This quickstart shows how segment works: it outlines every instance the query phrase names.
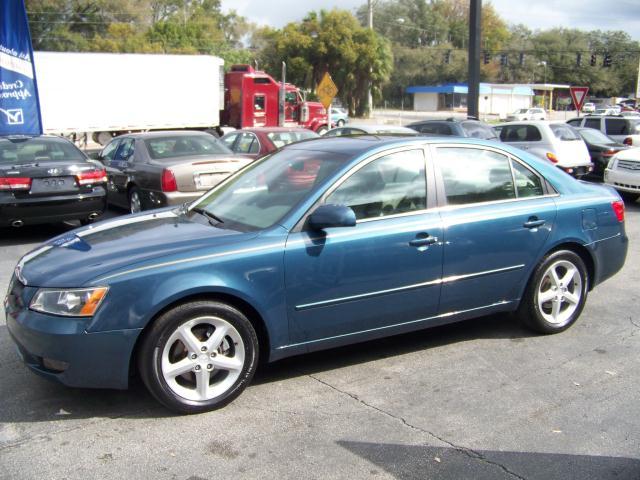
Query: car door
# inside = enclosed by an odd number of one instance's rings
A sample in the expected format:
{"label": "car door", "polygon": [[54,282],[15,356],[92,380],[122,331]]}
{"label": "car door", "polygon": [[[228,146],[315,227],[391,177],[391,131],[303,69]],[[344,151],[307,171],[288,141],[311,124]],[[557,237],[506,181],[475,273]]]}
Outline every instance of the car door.
{"label": "car door", "polygon": [[391,327],[412,328],[435,315],[438,309],[442,263],[441,222],[439,214],[427,208],[428,197],[433,204],[435,198],[432,174],[425,175],[424,149],[413,149],[379,155],[363,162],[329,190],[320,203],[348,205],[356,212],[357,223],[355,227],[328,228],[319,232],[303,228],[289,235],[285,255],[285,278],[291,338],[294,344],[306,344],[308,349],[337,345],[360,334],[362,339],[380,335]]}
{"label": "car door", "polygon": [[130,179],[134,174],[133,167],[134,139],[129,137],[123,137],[120,141],[113,157],[108,164],[109,186],[109,193],[116,199],[115,203],[124,206],[128,206],[129,202],[127,189]]}
{"label": "car door", "polygon": [[439,173],[439,198],[443,206],[441,213],[444,229],[443,285],[441,294],[440,315],[473,310],[499,308],[516,301],[534,265],[538,260],[555,222],[556,206],[550,188],[538,174],[523,163],[499,150],[475,146],[444,145],[432,147]]}

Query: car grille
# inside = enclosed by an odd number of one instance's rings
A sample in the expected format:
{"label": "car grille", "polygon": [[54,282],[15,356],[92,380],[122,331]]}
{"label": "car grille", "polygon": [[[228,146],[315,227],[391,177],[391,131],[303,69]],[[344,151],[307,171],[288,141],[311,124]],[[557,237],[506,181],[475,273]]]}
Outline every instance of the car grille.
{"label": "car grille", "polygon": [[622,160],[618,160],[617,164],[618,168],[627,170],[636,171],[640,170],[640,162],[628,161]]}
{"label": "car grille", "polygon": [[636,190],[636,191],[640,192],[640,187],[636,185],[632,185],[620,183],[618,182],[614,182],[614,186],[620,187],[628,189]]}

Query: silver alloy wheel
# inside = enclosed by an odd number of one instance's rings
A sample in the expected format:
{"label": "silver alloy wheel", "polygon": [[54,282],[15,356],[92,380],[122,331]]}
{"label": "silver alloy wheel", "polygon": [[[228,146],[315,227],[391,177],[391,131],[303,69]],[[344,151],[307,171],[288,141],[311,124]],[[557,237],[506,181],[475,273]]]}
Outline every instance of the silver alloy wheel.
{"label": "silver alloy wheel", "polygon": [[130,194],[130,209],[131,213],[138,213],[142,211],[142,208],[140,196],[137,190],[133,190]]}
{"label": "silver alloy wheel", "polygon": [[548,322],[554,326],[561,327],[570,322],[573,314],[580,306],[582,294],[582,277],[578,268],[572,262],[565,260],[558,260],[549,266],[542,277],[537,292],[537,304],[540,315]]}
{"label": "silver alloy wheel", "polygon": [[232,387],[242,372],[245,361],[245,347],[241,336],[234,326],[222,318],[209,316],[192,319],[180,325],[170,336],[164,345],[161,361],[161,373],[169,388],[176,394],[188,400],[199,401],[211,400],[223,394]]}

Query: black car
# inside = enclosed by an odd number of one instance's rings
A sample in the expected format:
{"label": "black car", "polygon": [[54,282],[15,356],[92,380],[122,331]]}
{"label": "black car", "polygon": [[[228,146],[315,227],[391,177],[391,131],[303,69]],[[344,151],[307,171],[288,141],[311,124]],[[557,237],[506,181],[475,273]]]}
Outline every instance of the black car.
{"label": "black car", "polygon": [[462,119],[450,118],[438,120],[426,120],[414,122],[405,126],[424,134],[449,136],[468,137],[489,140],[499,141],[498,135],[491,126],[481,121],[473,119]]}
{"label": "black car", "polygon": [[623,144],[604,134],[600,131],[593,128],[589,128],[573,127],[580,135],[587,146],[594,168],[593,174],[601,177],[604,173],[604,170],[612,156],[621,151],[629,148],[627,145]]}
{"label": "black car", "polygon": [[79,220],[84,224],[91,222],[102,214],[106,208],[106,171],[99,163],[91,160],[71,142],[62,137],[43,136],[0,137],[0,226],[11,226],[18,227],[23,225],[49,223],[71,220]]}

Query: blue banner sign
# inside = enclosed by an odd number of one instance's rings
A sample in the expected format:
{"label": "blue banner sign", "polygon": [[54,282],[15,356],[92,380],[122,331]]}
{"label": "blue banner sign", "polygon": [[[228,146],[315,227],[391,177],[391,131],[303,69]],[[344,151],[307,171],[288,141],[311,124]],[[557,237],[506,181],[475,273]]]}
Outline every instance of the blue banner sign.
{"label": "blue banner sign", "polygon": [[0,0],[0,135],[34,135],[42,133],[42,127],[33,59],[33,52],[24,0]]}

